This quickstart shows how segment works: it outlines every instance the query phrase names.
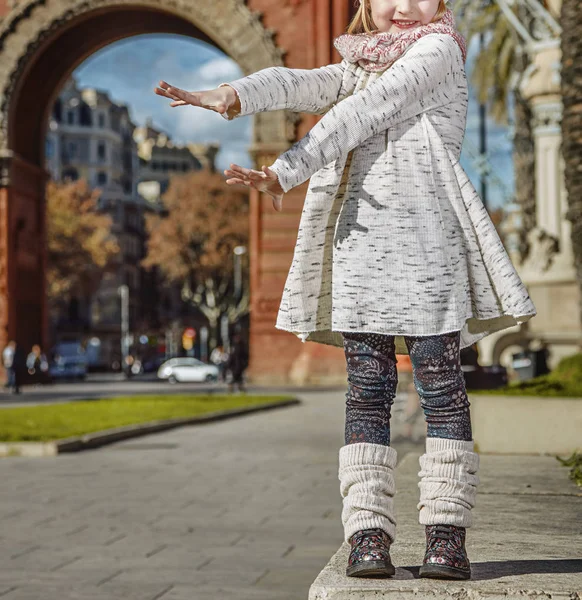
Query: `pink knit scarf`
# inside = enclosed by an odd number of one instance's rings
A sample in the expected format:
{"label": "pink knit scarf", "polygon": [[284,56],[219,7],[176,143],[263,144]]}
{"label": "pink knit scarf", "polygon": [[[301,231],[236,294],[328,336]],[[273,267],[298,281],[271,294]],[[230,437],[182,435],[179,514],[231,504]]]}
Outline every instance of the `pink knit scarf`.
{"label": "pink knit scarf", "polygon": [[453,14],[451,10],[447,9],[442,18],[435,22],[420,26],[408,31],[397,33],[382,32],[378,33],[344,34],[334,39],[334,45],[342,57],[352,63],[356,63],[365,70],[371,72],[381,71],[391,66],[396,60],[402,56],[408,47],[423,36],[434,33],[441,33],[451,35],[460,46],[464,62],[466,58],[466,43],[461,34],[457,31]]}

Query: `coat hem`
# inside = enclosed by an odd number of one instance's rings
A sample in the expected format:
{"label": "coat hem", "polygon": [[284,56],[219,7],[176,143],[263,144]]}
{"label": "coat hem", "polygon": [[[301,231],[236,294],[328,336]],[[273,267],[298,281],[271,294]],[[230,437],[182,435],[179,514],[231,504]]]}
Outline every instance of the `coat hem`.
{"label": "coat hem", "polygon": [[[523,323],[536,316],[537,311],[515,315],[505,313],[484,319],[477,318],[472,314],[465,318],[462,324],[452,329],[432,333],[418,334],[394,333],[383,331],[373,331],[360,328],[351,330],[331,328],[319,329],[301,332],[279,324],[275,324],[276,329],[289,332],[300,338],[303,343],[307,341],[338,347],[343,347],[343,340],[341,336],[343,332],[352,332],[386,335],[391,335],[395,337],[397,354],[409,354],[404,339],[406,337],[427,337],[461,331],[460,349],[470,346],[488,335]],[[480,326],[476,330],[470,328],[476,324]]]}

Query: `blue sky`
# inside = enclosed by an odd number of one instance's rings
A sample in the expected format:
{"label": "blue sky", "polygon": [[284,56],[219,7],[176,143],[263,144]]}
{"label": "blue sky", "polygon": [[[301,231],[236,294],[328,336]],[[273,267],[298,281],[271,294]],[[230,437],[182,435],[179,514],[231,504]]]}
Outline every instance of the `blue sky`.
{"label": "blue sky", "polygon": [[[182,36],[170,35],[143,35],[125,39],[105,47],[84,61],[73,73],[80,87],[94,87],[106,91],[113,101],[128,105],[133,123],[143,125],[150,116],[155,126],[165,131],[177,142],[217,142],[221,144],[221,150],[217,157],[217,166],[221,170],[233,162],[246,166],[252,166],[247,150],[252,135],[252,117],[243,117],[229,122],[216,113],[195,107],[169,107],[169,101],[154,94],[153,89],[161,79],[184,89],[197,90],[210,89],[223,82],[231,81],[243,75],[238,65],[221,51],[203,42]],[[507,137],[506,129],[488,122],[488,142],[492,166],[500,181],[505,183],[510,193],[513,188],[513,176],[511,160],[511,142]],[[479,179],[471,164],[468,151],[470,145],[478,148],[478,103],[471,97],[467,125],[466,142],[461,161],[473,184],[479,189]],[[488,207],[493,208],[503,203],[503,194],[497,186],[490,185]],[[469,54],[468,70],[475,47]]]}

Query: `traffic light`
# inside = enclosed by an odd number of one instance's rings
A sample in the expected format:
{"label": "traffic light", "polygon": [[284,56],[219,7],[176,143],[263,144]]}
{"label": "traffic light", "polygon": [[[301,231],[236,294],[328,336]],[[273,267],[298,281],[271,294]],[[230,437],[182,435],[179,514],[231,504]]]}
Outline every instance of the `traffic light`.
{"label": "traffic light", "polygon": [[182,345],[185,350],[188,351],[192,349],[196,338],[196,329],[189,327],[184,330],[182,337]]}

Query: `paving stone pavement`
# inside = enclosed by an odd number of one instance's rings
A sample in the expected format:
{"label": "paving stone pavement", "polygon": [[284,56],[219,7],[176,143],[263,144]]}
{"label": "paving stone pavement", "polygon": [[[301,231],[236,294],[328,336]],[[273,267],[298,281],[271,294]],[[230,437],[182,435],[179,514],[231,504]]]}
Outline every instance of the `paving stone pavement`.
{"label": "paving stone pavement", "polygon": [[[0,600],[114,600],[118,598],[146,600],[192,600],[214,598],[222,600],[306,600],[310,585],[342,542],[337,453],[343,442],[344,390],[337,391],[299,394],[301,405],[153,435],[86,452],[54,457],[0,459],[1,498],[0,503]],[[417,444],[395,444],[400,457]]]}

